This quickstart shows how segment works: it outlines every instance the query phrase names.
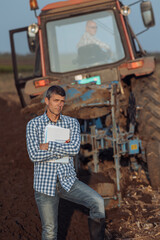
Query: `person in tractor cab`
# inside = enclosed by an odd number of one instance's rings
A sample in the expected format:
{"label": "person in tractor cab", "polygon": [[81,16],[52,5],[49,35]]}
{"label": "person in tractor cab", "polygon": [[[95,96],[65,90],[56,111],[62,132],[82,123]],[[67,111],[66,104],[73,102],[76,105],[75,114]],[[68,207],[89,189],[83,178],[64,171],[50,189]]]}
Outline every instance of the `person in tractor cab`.
{"label": "person in tractor cab", "polygon": [[83,47],[87,45],[94,44],[98,46],[102,49],[109,52],[110,48],[106,43],[104,43],[101,41],[97,39],[96,38],[95,36],[97,32],[97,26],[96,22],[92,21],[94,20],[89,20],[88,22],[87,20],[86,26],[86,30],[82,37],[81,38],[78,44],[77,43],[77,48]]}
{"label": "person in tractor cab", "polygon": [[[80,130],[80,126],[78,120],[61,114],[65,101],[65,90],[59,86],[53,85],[47,91],[45,101],[47,109],[43,115],[35,117],[27,123],[26,132],[26,136],[27,148],[30,159],[34,164],[34,182],[35,198],[41,219],[42,227],[42,240],[57,240],[58,220],[58,209],[59,199],[62,198],[89,208],[89,216],[88,221],[90,236],[91,240],[104,240],[105,234],[105,216],[104,199],[94,190],[82,182],[78,180],[74,166],[73,157],[79,152],[81,139]],[[44,138],[46,126],[51,125],[63,128],[68,128],[70,132],[70,138],[64,143],[53,141],[45,142]],[[68,163],[56,163],[56,160],[62,159],[66,155],[70,157]],[[50,161],[54,159],[54,162]]]}
{"label": "person in tractor cab", "polygon": [[111,56],[111,51],[109,46],[105,43],[99,40],[95,37],[97,30],[97,24],[93,20],[89,20],[86,24],[86,30],[77,45],[78,51],[78,63],[81,65],[86,64],[90,64],[98,62],[103,62],[108,60]]}

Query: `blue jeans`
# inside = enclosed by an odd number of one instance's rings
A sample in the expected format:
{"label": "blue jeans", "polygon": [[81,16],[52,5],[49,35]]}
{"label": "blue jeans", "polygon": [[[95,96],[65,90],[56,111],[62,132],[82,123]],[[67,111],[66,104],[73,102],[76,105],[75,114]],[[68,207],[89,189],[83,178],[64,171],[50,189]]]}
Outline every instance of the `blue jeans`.
{"label": "blue jeans", "polygon": [[77,179],[74,183],[70,191],[68,192],[64,190],[61,186],[59,182],[57,184],[56,195],[54,196],[49,196],[35,191],[35,198],[38,208],[41,220],[42,226],[42,240],[56,240],[57,238],[58,222],[58,210],[59,198],[62,198],[78,204],[82,205],[86,207],[90,210],[89,212],[90,218],[94,219],[101,218],[105,218],[105,214],[104,201],[102,197],[95,191],[87,185]]}

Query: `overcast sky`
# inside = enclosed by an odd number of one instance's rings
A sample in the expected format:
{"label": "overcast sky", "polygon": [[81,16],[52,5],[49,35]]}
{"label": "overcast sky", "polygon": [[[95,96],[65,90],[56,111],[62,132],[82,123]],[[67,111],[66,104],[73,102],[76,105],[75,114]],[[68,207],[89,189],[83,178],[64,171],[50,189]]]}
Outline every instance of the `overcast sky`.
{"label": "overcast sky", "polygon": [[[32,23],[37,22],[33,11],[30,11],[29,0],[0,0],[1,4],[0,11],[0,53],[10,52],[9,30],[27,26]],[[156,25],[147,31],[137,37],[145,50],[151,52],[160,52],[160,0],[151,0],[155,16]],[[142,25],[142,21],[140,18],[139,2],[138,4],[132,6],[131,8],[130,21],[133,29],[136,34],[144,30],[144,26]],[[44,7],[47,4],[53,2],[57,2],[50,0],[37,0],[40,9]],[[132,4],[133,2],[137,2],[137,0],[121,0],[125,4]],[[37,13],[41,12],[39,9]]]}

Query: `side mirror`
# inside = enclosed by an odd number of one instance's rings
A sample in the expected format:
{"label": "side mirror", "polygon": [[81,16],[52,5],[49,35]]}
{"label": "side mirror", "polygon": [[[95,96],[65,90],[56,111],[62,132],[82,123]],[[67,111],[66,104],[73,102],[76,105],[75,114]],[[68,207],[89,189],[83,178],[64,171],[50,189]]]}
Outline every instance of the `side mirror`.
{"label": "side mirror", "polygon": [[141,8],[141,13],[143,21],[145,27],[147,28],[151,27],[155,25],[154,13],[153,12],[152,6],[150,1],[146,1],[144,2],[145,1],[141,2],[140,6]]}

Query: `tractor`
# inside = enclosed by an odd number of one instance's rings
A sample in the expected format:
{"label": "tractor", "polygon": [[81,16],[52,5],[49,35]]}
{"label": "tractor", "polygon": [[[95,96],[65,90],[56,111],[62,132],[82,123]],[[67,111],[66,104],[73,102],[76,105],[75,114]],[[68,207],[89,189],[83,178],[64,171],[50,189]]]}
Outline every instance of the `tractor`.
{"label": "tractor", "polygon": [[[127,157],[136,168],[137,161],[141,161],[147,166],[151,185],[155,190],[160,186],[160,113],[159,80],[155,73],[155,68],[156,64],[155,57],[148,54],[142,47],[130,24],[129,17],[131,6],[123,5],[121,1],[117,0],[70,0],[51,3],[42,8],[39,15],[37,15],[38,5],[36,0],[30,0],[30,7],[35,13],[36,22],[27,27],[18,29],[10,30],[10,37],[13,65],[15,83],[22,107],[24,108],[29,106],[35,98],[42,105],[47,88],[53,85],[60,85],[66,90],[66,101],[63,113],[67,115],[78,119],[81,127],[81,150],[75,161],[77,170],[80,166],[80,159],[92,156],[93,160],[93,165],[92,172],[99,173],[99,161],[101,153],[108,149],[112,149],[112,154],[114,161],[116,172],[116,184],[117,196],[120,204],[121,199],[120,178],[120,162],[122,158]],[[134,3],[139,5],[143,24],[146,30],[155,25],[153,9],[150,1],[144,1],[142,0]]]}

